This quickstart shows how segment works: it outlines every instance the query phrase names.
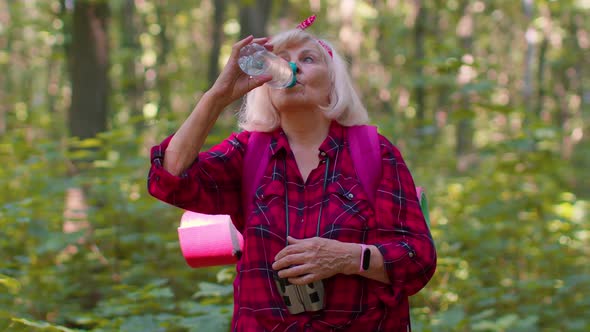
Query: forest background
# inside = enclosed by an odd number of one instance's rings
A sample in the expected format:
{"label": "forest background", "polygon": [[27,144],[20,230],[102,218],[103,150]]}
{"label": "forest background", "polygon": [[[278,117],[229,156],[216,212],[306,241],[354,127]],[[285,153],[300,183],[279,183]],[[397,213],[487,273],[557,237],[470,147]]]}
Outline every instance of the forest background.
{"label": "forest background", "polygon": [[[320,17],[310,30],[333,41],[350,63],[351,71],[374,124],[401,149],[417,183],[427,188],[433,232],[439,256],[437,273],[425,289],[411,298],[413,327],[418,331],[590,331],[590,176],[590,0],[523,0],[519,1],[465,0],[308,0],[191,1],[169,0],[0,0],[0,158],[0,331],[228,331],[231,312],[233,267],[190,269],[181,257],[176,230],[182,211],[153,199],[145,192],[150,148],[175,130],[187,116],[198,99],[211,85],[228,56],[232,44],[244,35],[266,36],[291,27],[314,12]],[[207,140],[209,146],[236,130],[238,103],[227,109]]]}

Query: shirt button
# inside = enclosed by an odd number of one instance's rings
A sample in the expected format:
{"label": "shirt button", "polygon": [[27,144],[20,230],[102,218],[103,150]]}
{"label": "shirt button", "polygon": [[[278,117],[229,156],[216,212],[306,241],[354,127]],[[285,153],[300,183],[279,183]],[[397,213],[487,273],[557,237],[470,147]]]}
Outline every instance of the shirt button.
{"label": "shirt button", "polygon": [[348,199],[350,200],[354,198],[354,195],[351,193],[350,192],[347,196]]}
{"label": "shirt button", "polygon": [[320,156],[325,157],[326,156],[326,152],[322,151],[320,152]]}
{"label": "shirt button", "polygon": [[408,256],[411,258],[413,258],[415,255],[416,254],[412,251],[408,253]]}

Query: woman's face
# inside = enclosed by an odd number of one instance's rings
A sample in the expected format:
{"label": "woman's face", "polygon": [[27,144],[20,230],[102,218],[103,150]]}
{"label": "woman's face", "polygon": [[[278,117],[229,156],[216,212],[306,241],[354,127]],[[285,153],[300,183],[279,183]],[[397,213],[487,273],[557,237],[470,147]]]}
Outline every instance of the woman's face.
{"label": "woman's face", "polygon": [[297,65],[298,70],[296,76],[297,82],[294,87],[285,89],[270,89],[270,94],[271,102],[279,112],[294,110],[306,110],[316,109],[320,106],[327,106],[330,102],[330,93],[332,86],[327,64],[318,48],[316,41],[311,40],[302,43],[296,44],[278,52],[277,55],[288,61],[293,62]]}

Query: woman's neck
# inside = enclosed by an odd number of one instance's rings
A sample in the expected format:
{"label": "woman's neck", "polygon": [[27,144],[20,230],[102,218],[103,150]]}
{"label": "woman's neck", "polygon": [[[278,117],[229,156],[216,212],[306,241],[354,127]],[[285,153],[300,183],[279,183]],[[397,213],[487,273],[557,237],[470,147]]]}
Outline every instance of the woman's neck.
{"label": "woman's neck", "polygon": [[281,126],[286,135],[291,146],[294,146],[310,148],[318,148],[328,135],[331,120],[326,118],[321,112],[315,111],[313,112],[301,112],[285,114],[286,113],[281,114]]}

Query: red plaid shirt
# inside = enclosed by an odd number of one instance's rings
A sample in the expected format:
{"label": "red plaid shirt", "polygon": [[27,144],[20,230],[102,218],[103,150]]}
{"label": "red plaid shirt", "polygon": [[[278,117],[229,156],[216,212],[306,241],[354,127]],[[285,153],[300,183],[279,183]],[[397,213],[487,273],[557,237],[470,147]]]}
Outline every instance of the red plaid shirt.
{"label": "red plaid shirt", "polygon": [[[408,297],[423,288],[434,274],[436,263],[435,247],[418,202],[413,180],[398,149],[381,135],[380,140],[383,165],[383,176],[379,186],[374,209],[355,174],[347,143],[346,128],[333,121],[328,136],[319,149],[320,164],[309,175],[306,184],[302,179],[287,138],[282,130],[275,131],[270,142],[271,159],[256,192],[254,211],[243,214],[241,191],[244,149],[250,136],[249,132],[234,134],[208,151],[200,153],[198,158],[181,176],[173,176],[162,167],[162,157],[171,137],[151,149],[152,164],[149,175],[148,190],[154,197],[184,209],[210,214],[229,214],[245,238],[243,255],[237,266],[237,277],[234,283],[234,299],[236,306],[233,322],[233,330],[241,331],[408,331],[410,322]],[[324,203],[319,228],[319,236],[344,242],[374,244],[378,247],[383,256],[386,270],[391,281],[390,285],[355,275],[339,274],[324,280],[325,298],[324,309],[318,312],[307,312],[296,315],[289,314],[275,286],[272,265],[274,256],[286,245],[285,191],[288,195],[289,235],[298,238],[316,237],[320,202]]]}

